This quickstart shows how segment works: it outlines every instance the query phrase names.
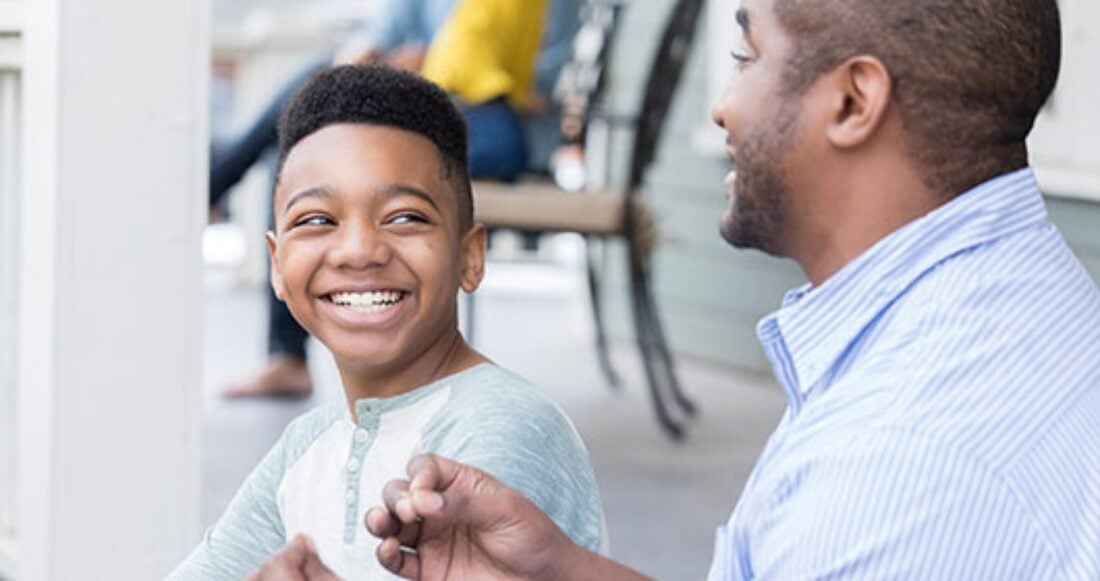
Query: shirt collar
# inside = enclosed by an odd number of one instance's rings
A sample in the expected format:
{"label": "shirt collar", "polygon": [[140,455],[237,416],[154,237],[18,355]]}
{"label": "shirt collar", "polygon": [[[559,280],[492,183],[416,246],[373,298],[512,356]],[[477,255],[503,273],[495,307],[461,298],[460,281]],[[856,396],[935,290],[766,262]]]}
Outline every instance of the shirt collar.
{"label": "shirt collar", "polygon": [[[458,382],[476,380],[476,376],[490,371],[493,366],[489,363],[480,363],[473,366],[398,395],[380,398],[361,398],[354,401],[355,414],[359,419],[358,425],[364,425],[370,417],[375,417],[412,406],[442,389]],[[356,423],[350,408],[345,406],[343,415],[346,420]]]}
{"label": "shirt collar", "polygon": [[890,234],[865,251],[816,288],[808,284],[791,291],[785,297],[782,308],[761,321],[756,332],[762,342],[775,341],[777,332],[784,342],[795,372],[793,390],[802,396],[829,370],[873,319],[908,290],[924,274],[941,262],[963,251],[1002,237],[1045,220],[1046,212],[1032,169],[1023,168],[985,182]]}

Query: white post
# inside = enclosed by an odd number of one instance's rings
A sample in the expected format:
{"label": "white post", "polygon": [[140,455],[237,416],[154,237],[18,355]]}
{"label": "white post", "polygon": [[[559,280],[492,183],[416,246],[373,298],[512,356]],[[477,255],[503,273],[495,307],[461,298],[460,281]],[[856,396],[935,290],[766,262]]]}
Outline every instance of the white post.
{"label": "white post", "polygon": [[12,577],[15,566],[15,445],[16,331],[17,243],[18,239],[19,157],[21,119],[20,104],[21,34],[22,27],[20,7],[9,0],[0,0],[0,579]]}
{"label": "white post", "polygon": [[151,2],[144,0],[35,0],[24,3],[23,195],[21,199],[18,346],[17,578],[21,580],[102,579],[133,580],[162,578],[198,537],[201,329],[201,226],[205,215],[206,119],[209,1]]}

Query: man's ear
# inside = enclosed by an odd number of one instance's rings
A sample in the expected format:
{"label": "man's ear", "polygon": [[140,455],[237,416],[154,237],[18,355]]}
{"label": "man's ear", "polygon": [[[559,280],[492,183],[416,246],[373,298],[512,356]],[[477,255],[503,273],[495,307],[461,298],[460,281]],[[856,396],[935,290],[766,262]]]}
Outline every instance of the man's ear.
{"label": "man's ear", "polygon": [[468,293],[473,293],[481,283],[484,273],[487,243],[487,232],[483,224],[475,223],[463,236],[461,241],[462,251],[462,269],[460,283],[462,290]]}
{"label": "man's ear", "polygon": [[872,56],[856,56],[835,67],[830,74],[832,91],[831,116],[827,129],[827,138],[834,147],[845,149],[859,146],[871,140],[882,125],[888,113],[893,96],[893,88],[890,73],[882,61]]}
{"label": "man's ear", "polygon": [[275,296],[281,301],[285,301],[284,286],[284,280],[276,258],[277,248],[277,243],[275,235],[273,231],[267,231],[265,237],[269,253],[270,267],[270,280]]}

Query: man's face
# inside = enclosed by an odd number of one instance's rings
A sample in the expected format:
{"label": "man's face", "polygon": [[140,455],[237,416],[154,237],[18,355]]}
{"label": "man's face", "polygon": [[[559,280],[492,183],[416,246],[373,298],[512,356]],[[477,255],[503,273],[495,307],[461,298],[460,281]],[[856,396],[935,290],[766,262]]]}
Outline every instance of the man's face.
{"label": "man's face", "polygon": [[768,0],[745,0],[738,12],[737,20],[742,34],[741,46],[732,54],[737,69],[712,111],[713,120],[727,132],[728,154],[735,165],[725,182],[729,204],[721,219],[720,231],[724,239],[735,247],[754,248],[773,254],[785,254],[790,233],[786,231],[792,199],[789,183],[789,153],[798,146],[799,98],[782,92],[782,74],[791,42],[779,27]]}
{"label": "man's face", "polygon": [[268,236],[272,259],[272,283],[278,296],[285,301],[297,320],[332,351],[340,364],[371,367],[376,370],[403,369],[413,364],[421,354],[456,330],[456,294],[460,286],[471,292],[479,282],[482,265],[484,237],[482,228],[460,233],[457,198],[452,183],[445,177],[440,155],[432,142],[417,134],[393,128],[355,124],[339,124],[323,128],[295,145],[283,166],[275,197],[276,230]]}

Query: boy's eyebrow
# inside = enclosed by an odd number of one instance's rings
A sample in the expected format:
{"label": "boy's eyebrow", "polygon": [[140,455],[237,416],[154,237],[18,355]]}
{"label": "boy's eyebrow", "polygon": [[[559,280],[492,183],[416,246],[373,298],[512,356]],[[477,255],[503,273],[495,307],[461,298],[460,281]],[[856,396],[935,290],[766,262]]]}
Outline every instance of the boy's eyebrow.
{"label": "boy's eyebrow", "polygon": [[313,186],[302,190],[301,190],[292,194],[284,207],[284,213],[288,212],[294,204],[303,199],[314,197],[327,197],[331,195],[331,192],[323,186]]}
{"label": "boy's eyebrow", "polygon": [[410,195],[422,199],[432,206],[438,212],[442,212],[436,201],[426,192],[416,187],[402,184],[391,184],[380,189],[379,192],[386,195],[395,196]]}

